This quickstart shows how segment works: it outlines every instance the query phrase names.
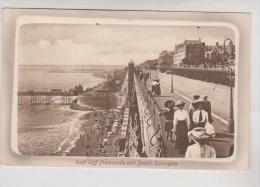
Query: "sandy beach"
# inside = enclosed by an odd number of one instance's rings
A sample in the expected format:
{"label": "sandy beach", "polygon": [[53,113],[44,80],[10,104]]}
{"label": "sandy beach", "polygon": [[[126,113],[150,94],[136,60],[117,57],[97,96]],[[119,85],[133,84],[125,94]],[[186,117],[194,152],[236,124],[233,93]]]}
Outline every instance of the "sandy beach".
{"label": "sandy beach", "polygon": [[[68,156],[93,156],[112,157],[116,157],[118,152],[118,147],[117,142],[119,135],[118,131],[115,132],[108,137],[108,132],[111,132],[112,125],[114,120],[118,119],[122,120],[122,116],[120,112],[111,110],[109,111],[103,111],[99,110],[101,111],[96,111],[85,114],[80,119],[84,121],[81,125],[81,132],[83,132],[75,144],[75,147],[66,154]],[[102,142],[107,138],[107,143]]]}
{"label": "sandy beach", "polygon": [[18,107],[19,114],[18,117],[18,148],[21,154],[28,155],[48,155],[52,154],[56,152],[60,144],[67,135],[69,129],[77,117],[79,115],[75,112],[61,109],[61,106],[49,105],[22,105]]}
{"label": "sandy beach", "polygon": [[[86,107],[82,107],[75,103],[68,105],[61,105],[61,97],[52,97],[52,105],[45,105],[45,96],[38,96],[34,105],[30,105],[31,96],[24,96],[22,105],[18,105],[18,139],[17,144],[19,152],[24,155],[34,155],[87,156],[116,156],[117,152],[116,136],[115,133],[108,138],[108,132],[111,131],[111,127],[114,119],[119,118],[118,112],[106,110],[97,110],[93,108]],[[68,90],[78,84],[82,85],[84,89],[93,87],[104,81],[106,68],[96,70],[92,70],[93,67],[71,67],[63,66],[59,67],[53,66],[19,66],[19,90],[25,90],[43,91],[60,88],[63,90]],[[102,144],[104,139],[109,139],[104,147]],[[35,79],[36,76],[40,78]]]}
{"label": "sandy beach", "polygon": [[[108,132],[110,132],[115,119],[121,119],[122,115],[119,111],[111,110],[81,111],[77,110],[73,110],[68,106],[46,105],[23,105],[18,107],[21,114],[19,118],[18,139],[18,148],[21,154],[26,155],[40,155],[79,156],[117,156],[117,145],[118,131],[114,133],[108,138]],[[108,140],[105,146],[102,144],[104,139]]]}

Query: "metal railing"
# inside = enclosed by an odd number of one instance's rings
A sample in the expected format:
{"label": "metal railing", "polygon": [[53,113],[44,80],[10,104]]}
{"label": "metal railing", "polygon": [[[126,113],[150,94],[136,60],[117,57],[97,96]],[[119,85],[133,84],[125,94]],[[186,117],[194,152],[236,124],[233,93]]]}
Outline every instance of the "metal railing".
{"label": "metal railing", "polygon": [[[152,147],[158,147],[158,152],[157,157],[165,157],[166,155],[165,150],[165,146],[163,138],[163,125],[165,121],[164,116],[161,116],[160,114],[162,110],[160,108],[158,104],[152,96],[152,95],[145,86],[138,76],[135,76],[137,86],[137,90],[136,91],[141,97],[141,105],[145,108],[144,111],[144,115],[145,115],[149,116],[146,119],[147,126],[146,128],[153,126],[154,130],[154,134],[152,134],[149,138],[149,142]],[[156,145],[152,142],[155,138],[159,144],[157,145]]]}

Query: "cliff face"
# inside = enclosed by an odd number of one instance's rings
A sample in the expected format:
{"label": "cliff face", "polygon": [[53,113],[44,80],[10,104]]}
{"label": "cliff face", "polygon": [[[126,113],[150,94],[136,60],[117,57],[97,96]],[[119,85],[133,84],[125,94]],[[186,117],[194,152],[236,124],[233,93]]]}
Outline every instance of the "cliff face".
{"label": "cliff face", "polygon": [[122,85],[120,86],[116,84],[116,83],[113,79],[109,79],[109,80],[103,82],[98,85],[89,91],[85,93],[82,95],[78,96],[77,100],[77,104],[83,107],[94,108],[109,109],[118,108],[122,103],[123,98],[122,97],[119,93],[120,93],[120,87],[122,87]]}

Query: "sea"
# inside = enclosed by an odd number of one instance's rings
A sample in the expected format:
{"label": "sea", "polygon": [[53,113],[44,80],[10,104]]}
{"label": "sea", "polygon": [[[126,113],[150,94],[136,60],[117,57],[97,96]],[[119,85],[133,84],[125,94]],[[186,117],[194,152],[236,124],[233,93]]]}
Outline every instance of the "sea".
{"label": "sea", "polygon": [[[71,110],[68,105],[46,105],[42,104],[30,105],[29,102],[30,98],[24,99],[22,106],[18,104],[17,145],[20,154],[27,155],[54,155],[58,152],[65,156],[70,151],[79,137],[83,133],[80,129],[82,121],[81,121],[80,117],[90,111],[79,111]],[[104,74],[108,71],[105,67],[85,66],[19,66],[18,71],[18,91],[26,91],[30,90],[39,91],[49,91],[52,89],[62,89],[63,91],[67,91],[71,88],[75,88],[75,85],[81,84],[84,89],[93,87],[105,80]]]}

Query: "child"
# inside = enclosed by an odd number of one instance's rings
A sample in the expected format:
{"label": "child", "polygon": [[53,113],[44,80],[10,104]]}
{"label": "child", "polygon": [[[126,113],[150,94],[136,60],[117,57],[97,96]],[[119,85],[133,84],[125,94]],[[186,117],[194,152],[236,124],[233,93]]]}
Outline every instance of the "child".
{"label": "child", "polygon": [[173,141],[172,134],[173,125],[174,111],[174,105],[175,105],[174,101],[170,100],[167,100],[164,104],[164,105],[166,108],[166,110],[162,113],[165,117],[166,121],[165,122],[165,130],[167,134],[167,139],[168,141],[170,137],[170,141]]}

